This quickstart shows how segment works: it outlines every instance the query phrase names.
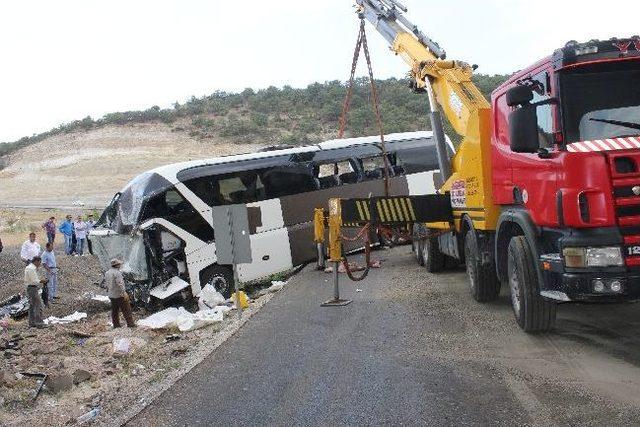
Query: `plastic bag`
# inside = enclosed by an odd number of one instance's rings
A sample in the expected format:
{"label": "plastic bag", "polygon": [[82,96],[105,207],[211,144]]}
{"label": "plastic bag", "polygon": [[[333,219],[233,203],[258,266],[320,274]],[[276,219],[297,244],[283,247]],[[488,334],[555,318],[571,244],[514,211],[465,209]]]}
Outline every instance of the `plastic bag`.
{"label": "plastic bag", "polygon": [[212,309],[217,306],[224,303],[225,299],[222,294],[215,290],[215,288],[209,284],[206,284],[199,295],[198,304],[199,309],[202,310]]}

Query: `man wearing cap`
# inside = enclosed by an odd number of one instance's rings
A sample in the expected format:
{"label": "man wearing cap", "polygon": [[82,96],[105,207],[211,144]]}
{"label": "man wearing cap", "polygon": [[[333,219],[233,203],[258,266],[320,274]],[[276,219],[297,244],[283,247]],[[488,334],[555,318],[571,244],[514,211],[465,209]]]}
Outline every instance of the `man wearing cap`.
{"label": "man wearing cap", "polygon": [[120,319],[119,312],[122,311],[128,327],[135,327],[135,323],[133,319],[128,295],[125,289],[123,276],[120,270],[122,263],[119,259],[112,259],[110,263],[111,267],[105,274],[105,283],[111,303],[111,312],[113,327],[116,328],[120,327]]}

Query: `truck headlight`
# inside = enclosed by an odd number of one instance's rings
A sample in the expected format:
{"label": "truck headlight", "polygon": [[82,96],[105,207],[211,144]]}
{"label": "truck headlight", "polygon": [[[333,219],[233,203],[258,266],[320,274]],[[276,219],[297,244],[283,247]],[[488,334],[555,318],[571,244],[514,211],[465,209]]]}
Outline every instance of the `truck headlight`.
{"label": "truck headlight", "polygon": [[598,267],[621,266],[625,265],[622,255],[621,247],[596,247],[578,248],[574,247],[572,248],[564,248],[563,253],[565,260],[565,266],[571,268]]}

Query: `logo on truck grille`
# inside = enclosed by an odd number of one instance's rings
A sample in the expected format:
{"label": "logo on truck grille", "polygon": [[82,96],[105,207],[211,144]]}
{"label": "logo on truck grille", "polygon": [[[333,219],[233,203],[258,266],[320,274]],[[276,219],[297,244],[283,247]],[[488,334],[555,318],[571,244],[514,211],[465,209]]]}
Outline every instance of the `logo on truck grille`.
{"label": "logo on truck grille", "polygon": [[634,186],[632,189],[633,194],[637,195],[635,196],[640,196],[640,186]]}

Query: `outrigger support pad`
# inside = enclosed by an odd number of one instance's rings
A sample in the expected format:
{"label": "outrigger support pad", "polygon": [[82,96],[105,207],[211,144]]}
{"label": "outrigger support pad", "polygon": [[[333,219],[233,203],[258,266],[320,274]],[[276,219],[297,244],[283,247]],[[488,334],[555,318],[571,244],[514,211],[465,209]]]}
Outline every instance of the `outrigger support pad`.
{"label": "outrigger support pad", "polygon": [[340,263],[339,261],[333,261],[333,270],[334,292],[334,298],[325,302],[321,304],[321,307],[336,307],[349,305],[353,301],[351,300],[341,299],[339,293],[339,274],[338,270]]}

